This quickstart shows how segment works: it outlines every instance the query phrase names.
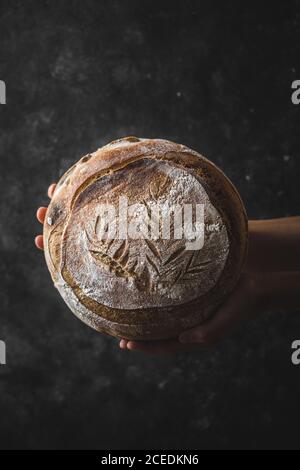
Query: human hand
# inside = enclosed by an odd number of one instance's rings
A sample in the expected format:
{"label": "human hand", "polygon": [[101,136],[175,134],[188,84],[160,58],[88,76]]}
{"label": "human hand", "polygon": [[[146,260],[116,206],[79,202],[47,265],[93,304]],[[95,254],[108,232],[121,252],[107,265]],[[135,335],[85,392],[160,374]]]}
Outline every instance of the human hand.
{"label": "human hand", "polygon": [[[182,351],[192,351],[204,349],[211,347],[220,340],[229,334],[242,322],[255,316],[266,308],[292,310],[298,307],[300,303],[300,293],[299,289],[300,277],[300,270],[299,266],[300,256],[298,245],[300,230],[300,217],[291,217],[284,219],[275,219],[263,221],[249,221],[249,230],[250,246],[245,271],[242,275],[236,288],[226,301],[220,305],[213,316],[206,322],[184,332],[177,338],[168,340],[143,342],[121,339],[119,345],[121,349],[135,350],[151,354],[170,354]],[[36,214],[38,221],[43,224],[48,207],[39,207]],[[39,235],[34,238],[37,248],[44,250],[43,235]],[[48,189],[48,195],[51,200],[57,185],[53,182]],[[282,256],[277,256],[279,251]],[[284,257],[282,253],[284,249]]]}
{"label": "human hand", "polygon": [[138,351],[151,354],[171,354],[183,351],[192,351],[210,348],[233,331],[240,323],[256,315],[260,312],[260,292],[257,281],[253,275],[243,274],[235,290],[223,304],[219,306],[214,315],[204,323],[183,332],[178,338],[169,340],[159,341],[130,341],[122,339],[119,344],[121,349],[126,349]]}
{"label": "human hand", "polygon": [[249,250],[244,272],[235,290],[230,296],[217,310],[212,318],[202,324],[182,333],[179,338],[166,341],[139,342],[122,339],[119,344],[121,349],[126,349],[155,354],[169,354],[181,351],[200,349],[210,347],[227,335],[243,321],[267,309],[274,310],[283,309],[291,312],[300,306],[300,252],[299,248],[300,226],[300,216],[276,219],[258,220],[249,221]]}
{"label": "human hand", "polygon": [[[45,215],[46,215],[47,207],[40,206],[42,207],[39,207],[36,213],[36,216],[39,222],[42,224],[44,223]],[[35,244],[38,249],[43,250],[44,248],[43,239],[43,235],[37,235],[35,238]],[[49,198],[51,199],[54,193],[56,187],[56,183],[54,183],[49,186],[48,191],[47,193]]]}

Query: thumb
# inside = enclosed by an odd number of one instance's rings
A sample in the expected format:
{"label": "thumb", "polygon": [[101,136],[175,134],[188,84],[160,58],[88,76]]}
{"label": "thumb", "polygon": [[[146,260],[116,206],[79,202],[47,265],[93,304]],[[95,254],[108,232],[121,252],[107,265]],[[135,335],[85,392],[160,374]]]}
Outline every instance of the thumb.
{"label": "thumb", "polygon": [[213,316],[213,317],[202,324],[184,332],[179,337],[179,341],[183,343],[201,343],[207,345],[214,343],[229,333],[233,331],[236,325],[243,319],[247,317],[247,308],[249,308],[244,290],[247,289],[247,281],[242,278],[236,289],[224,303],[219,308]]}

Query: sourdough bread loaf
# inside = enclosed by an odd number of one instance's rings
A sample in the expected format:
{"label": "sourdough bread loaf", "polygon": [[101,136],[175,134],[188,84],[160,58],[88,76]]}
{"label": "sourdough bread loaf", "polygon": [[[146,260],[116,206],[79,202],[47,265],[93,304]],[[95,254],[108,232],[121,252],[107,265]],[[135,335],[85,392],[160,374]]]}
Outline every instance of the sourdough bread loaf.
{"label": "sourdough bread loaf", "polygon": [[247,219],[243,204],[235,188],[225,175],[211,162],[196,152],[182,145],[159,139],[143,139],[128,137],[113,142],[82,158],[62,176],[47,211],[44,226],[44,241],[46,261],[55,285],[71,310],[84,322],[97,330],[118,337],[139,340],[154,340],[174,337],[184,330],[206,320],[233,289],[238,281],[247,251]]}

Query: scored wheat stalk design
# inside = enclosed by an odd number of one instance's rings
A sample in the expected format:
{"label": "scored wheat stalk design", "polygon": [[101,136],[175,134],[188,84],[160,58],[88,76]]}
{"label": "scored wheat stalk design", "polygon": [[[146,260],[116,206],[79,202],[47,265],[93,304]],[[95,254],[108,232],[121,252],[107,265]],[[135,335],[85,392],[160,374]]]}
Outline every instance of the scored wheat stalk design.
{"label": "scored wheat stalk design", "polygon": [[[178,247],[177,240],[165,240],[160,242],[161,247],[154,240],[147,238],[143,238],[140,242],[145,244],[145,251],[141,250],[141,254],[144,258],[145,262],[139,266],[139,260],[137,256],[133,261],[130,255],[130,246],[127,238],[121,241],[116,239],[103,240],[99,240],[96,235],[100,216],[98,215],[96,219],[92,235],[84,228],[85,234],[89,243],[89,251],[92,257],[106,269],[114,273],[117,277],[121,277],[127,280],[132,278],[138,290],[151,292],[155,287],[155,279],[158,283],[162,277],[170,279],[169,286],[172,287],[180,282],[191,282],[213,261],[209,260],[196,263],[198,251],[193,251],[188,257],[188,252],[183,244]],[[150,184],[148,194],[152,200],[156,202],[159,197],[164,191],[169,182],[169,178],[167,175],[162,183],[154,182]],[[148,201],[144,198],[142,202],[146,209],[148,216],[148,233],[151,233],[150,219],[160,227],[159,222],[154,214]],[[170,230],[173,234],[174,226],[174,219],[172,219]],[[139,267],[139,274],[137,271]]]}

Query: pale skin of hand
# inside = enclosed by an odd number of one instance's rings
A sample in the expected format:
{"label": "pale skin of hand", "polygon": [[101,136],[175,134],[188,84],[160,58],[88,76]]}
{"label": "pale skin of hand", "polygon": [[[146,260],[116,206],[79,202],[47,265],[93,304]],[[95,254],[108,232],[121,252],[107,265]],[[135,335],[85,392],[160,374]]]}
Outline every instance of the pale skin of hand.
{"label": "pale skin of hand", "polygon": [[[204,323],[182,333],[178,338],[160,341],[129,341],[125,339],[120,340],[119,345],[121,349],[136,351],[152,354],[171,354],[182,351],[192,351],[206,349],[213,346],[236,329],[242,322],[258,315],[267,309],[270,310],[281,309],[293,311],[300,307],[300,217],[288,217],[277,219],[249,221],[249,250],[246,265],[238,284],[234,291],[218,309],[210,319]],[[36,214],[38,221],[43,225],[47,207],[40,207]],[[35,239],[36,247],[43,250],[43,236],[38,234]],[[57,184],[52,183],[48,189],[48,195],[51,200]]]}

